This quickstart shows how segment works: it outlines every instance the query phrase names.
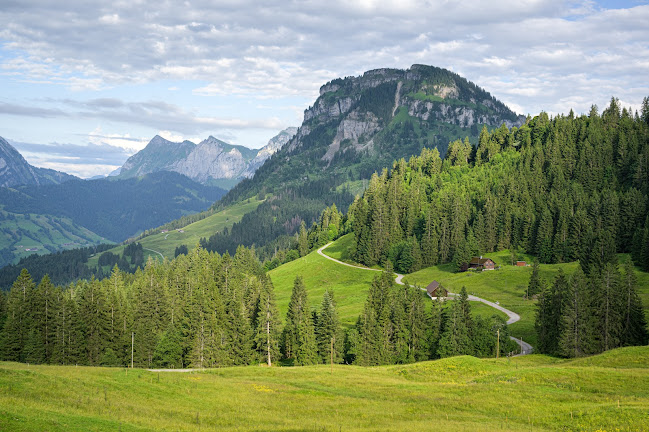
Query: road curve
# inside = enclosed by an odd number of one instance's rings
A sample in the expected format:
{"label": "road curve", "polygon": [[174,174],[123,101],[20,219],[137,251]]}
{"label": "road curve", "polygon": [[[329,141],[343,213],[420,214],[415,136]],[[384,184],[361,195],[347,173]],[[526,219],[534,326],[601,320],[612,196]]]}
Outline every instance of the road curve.
{"label": "road curve", "polygon": [[160,255],[163,260],[165,259],[164,255],[160,252],[152,249],[147,248],[143,248],[143,250],[145,250],[156,253],[156,254]]}
{"label": "road curve", "polygon": [[[508,320],[506,323],[509,325],[519,321],[520,319],[520,315],[495,303],[478,297],[473,295],[468,295],[468,301],[474,301],[481,302],[504,313],[508,316]],[[334,242],[331,242],[321,247],[317,250],[318,254],[326,258],[339,264],[358,269],[381,272],[382,270],[359,266],[346,263],[331,257],[323,253],[323,250]],[[514,340],[521,348],[521,353],[518,355],[523,355],[530,354],[534,348],[531,345],[517,338],[510,336],[510,339]],[[400,285],[404,285],[403,279],[404,275],[396,273],[395,282]],[[448,292],[449,296],[457,296],[460,294]]]}

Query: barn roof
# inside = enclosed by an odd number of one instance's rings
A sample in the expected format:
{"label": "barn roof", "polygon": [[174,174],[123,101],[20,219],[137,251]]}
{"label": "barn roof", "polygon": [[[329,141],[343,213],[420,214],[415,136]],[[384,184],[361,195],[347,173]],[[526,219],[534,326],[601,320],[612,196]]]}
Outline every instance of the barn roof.
{"label": "barn roof", "polygon": [[473,264],[482,265],[488,262],[493,262],[491,263],[495,262],[489,258],[475,257],[473,257],[470,262],[470,264]]}
{"label": "barn roof", "polygon": [[436,291],[439,287],[440,286],[439,282],[438,282],[434,280],[426,287],[426,289],[428,293],[432,293]]}

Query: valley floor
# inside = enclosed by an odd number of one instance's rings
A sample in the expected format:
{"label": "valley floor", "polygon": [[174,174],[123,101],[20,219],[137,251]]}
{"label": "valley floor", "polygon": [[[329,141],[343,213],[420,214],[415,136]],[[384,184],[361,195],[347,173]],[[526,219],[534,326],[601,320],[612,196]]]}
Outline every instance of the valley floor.
{"label": "valley floor", "polygon": [[343,365],[282,368],[255,366],[206,370],[180,374],[159,373],[136,369],[59,366],[31,366],[13,363],[0,363],[0,431],[63,431],[226,430],[279,431],[438,430],[459,431],[490,430],[647,431],[649,406],[649,346],[615,350],[585,359],[561,360],[539,355],[497,360],[458,357],[415,364],[367,368]]}

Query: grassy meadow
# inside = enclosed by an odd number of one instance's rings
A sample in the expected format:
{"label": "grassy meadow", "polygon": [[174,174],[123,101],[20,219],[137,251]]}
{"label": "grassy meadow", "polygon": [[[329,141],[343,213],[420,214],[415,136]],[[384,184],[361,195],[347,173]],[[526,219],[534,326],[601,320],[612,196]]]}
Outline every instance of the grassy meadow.
{"label": "grassy meadow", "polygon": [[[150,256],[156,259],[162,259],[161,255],[169,259],[174,258],[175,249],[179,246],[185,244],[190,250],[198,244],[201,238],[208,238],[217,232],[221,231],[225,228],[231,228],[234,223],[239,222],[244,214],[254,211],[262,201],[252,198],[251,199],[229,206],[225,209],[209,216],[206,218],[188,225],[182,228],[183,233],[178,230],[170,230],[166,233],[159,233],[148,236],[138,241],[144,247],[145,261]],[[120,245],[108,251],[121,255],[124,249],[125,245]],[[96,267],[98,262],[98,256],[89,259],[88,265],[91,267]]]}
{"label": "grassy meadow", "polygon": [[[510,250],[501,251],[483,255],[494,260],[502,268],[494,271],[456,273],[453,264],[446,264],[429,267],[405,276],[404,281],[424,288],[435,279],[452,292],[459,292],[464,285],[469,293],[493,302],[497,302],[504,307],[521,315],[521,320],[510,326],[511,334],[535,345],[537,340],[534,324],[536,308],[536,300],[526,300],[525,295],[532,269],[531,267],[519,267],[511,264]],[[326,248],[323,253],[333,258],[356,265],[351,259],[350,251],[353,246],[353,234],[347,234]],[[541,264],[539,273],[546,282],[551,282],[562,268],[566,274],[572,274],[578,266],[578,262],[555,264]],[[649,273],[636,271],[638,282],[638,291],[642,300],[649,322]],[[489,317],[495,313],[505,316],[484,304],[473,302],[471,306],[474,313]],[[624,262],[631,258],[627,255],[619,255],[619,261]],[[351,271],[372,273],[365,270],[356,270],[343,266],[339,266]],[[531,264],[533,256],[523,255],[524,259]],[[274,271],[286,272],[282,266]],[[307,284],[307,289],[312,289],[311,285]],[[313,283],[318,284],[317,280]]]}
{"label": "grassy meadow", "polygon": [[40,255],[51,252],[46,246],[55,251],[84,247],[109,242],[103,238],[87,229],[74,224],[70,219],[46,215],[32,214],[28,215],[9,213],[0,209],[0,250],[7,250],[14,256],[10,262],[0,262],[0,265],[15,263],[21,259],[36,253]]}
{"label": "grassy meadow", "polygon": [[515,431],[643,431],[649,426],[649,347],[635,347],[616,350],[585,359],[563,360],[537,355],[506,359],[480,359],[464,356],[414,364],[366,368],[353,366],[266,367],[258,366],[215,369],[185,373],[65,366],[37,366],[13,363],[0,363],[0,431],[70,431],[137,431],[162,430],[185,431],[216,430],[251,431],[416,431],[423,430],[472,431],[510,430]]}

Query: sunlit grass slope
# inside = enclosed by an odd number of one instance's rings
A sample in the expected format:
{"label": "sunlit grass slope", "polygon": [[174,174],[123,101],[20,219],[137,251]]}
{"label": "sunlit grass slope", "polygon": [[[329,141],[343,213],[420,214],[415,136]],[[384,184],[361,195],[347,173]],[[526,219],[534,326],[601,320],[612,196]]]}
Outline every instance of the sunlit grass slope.
{"label": "sunlit grass slope", "polygon": [[[230,206],[206,218],[186,226],[179,230],[169,230],[169,232],[154,234],[137,241],[143,245],[145,256],[145,260],[150,254],[153,258],[161,259],[160,254],[169,259],[174,257],[176,247],[186,245],[190,250],[198,244],[201,238],[208,238],[212,235],[226,228],[231,228],[233,224],[240,221],[245,214],[254,210],[262,201],[253,198]],[[117,254],[122,254],[124,249],[123,244],[110,250],[110,252]],[[88,265],[92,267],[96,266],[98,261],[98,255],[89,260]]]}
{"label": "sunlit grass slope", "polygon": [[[285,318],[295,277],[302,276],[309,296],[309,300],[313,308],[319,310],[324,292],[329,288],[334,293],[341,322],[345,326],[353,325],[362,311],[372,280],[379,272],[353,268],[336,263],[321,256],[315,251],[306,256],[283,265],[269,272],[274,287],[281,318]],[[324,253],[337,259],[348,260],[347,249],[351,238],[348,234],[324,249]],[[504,314],[486,305],[478,303],[472,303],[472,313],[486,317],[496,314],[505,318]],[[421,295],[427,298],[423,291]]]}
{"label": "sunlit grass slope", "polygon": [[[509,249],[498,252],[483,255],[494,260],[502,268],[494,271],[456,273],[453,264],[448,264],[433,266],[405,276],[404,281],[424,287],[435,279],[452,292],[459,292],[464,285],[470,294],[495,302],[521,315],[521,321],[510,326],[511,334],[536,345],[536,334],[534,328],[536,300],[526,300],[525,296],[532,268],[528,267],[519,267],[511,265],[511,258]],[[324,253],[339,260],[352,263],[350,251],[353,246],[353,234],[347,234],[325,249]],[[540,275],[549,284],[555,277],[561,268],[568,276],[576,270],[578,262],[557,264],[540,264]],[[636,270],[637,288],[649,319],[649,273]],[[492,315],[493,309],[478,303],[472,303],[472,308],[481,315]],[[618,262],[624,262],[629,259],[629,255],[619,255]],[[533,256],[523,255],[529,264],[533,261]]]}
{"label": "sunlit grass slope", "polygon": [[30,366],[13,363],[0,363],[0,431],[70,431],[145,431],[162,430],[185,431],[214,430],[254,431],[483,431],[500,430],[523,431],[589,431],[646,430],[649,405],[649,347],[620,349],[587,359],[568,361],[537,355],[508,359],[477,359],[465,356],[409,365],[365,368],[345,365],[308,367],[270,368],[257,366],[209,370],[192,373],[157,373],[139,370],[61,366]]}
{"label": "sunlit grass slope", "polygon": [[321,256],[315,251],[306,256],[283,265],[269,272],[274,288],[280,314],[283,320],[286,315],[295,277],[300,275],[303,279],[308,293],[310,303],[315,309],[319,309],[325,290],[330,289],[334,294],[340,319],[344,326],[348,326],[354,324],[362,309],[373,278],[380,273],[360,269],[356,269],[338,264]]}

